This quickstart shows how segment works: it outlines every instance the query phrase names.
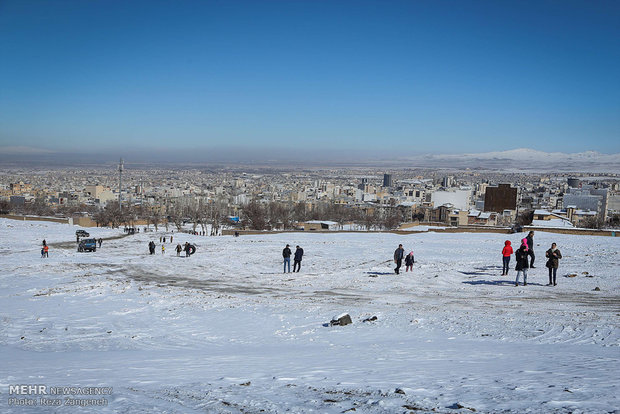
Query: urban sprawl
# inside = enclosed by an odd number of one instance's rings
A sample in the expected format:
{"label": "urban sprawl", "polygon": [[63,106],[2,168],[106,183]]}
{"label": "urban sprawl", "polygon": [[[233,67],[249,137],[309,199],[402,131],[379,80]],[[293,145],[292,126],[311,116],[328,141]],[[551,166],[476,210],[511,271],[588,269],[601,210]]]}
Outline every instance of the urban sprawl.
{"label": "urban sprawl", "polygon": [[308,169],[286,170],[271,168],[234,168],[230,167],[183,169],[132,168],[129,164],[126,168],[113,167],[94,169],[13,169],[0,172],[0,214],[48,217],[84,226],[169,227],[190,229],[200,234],[220,235],[224,229],[243,230],[357,230],[362,231],[406,229],[421,225],[462,227],[469,226],[490,226],[513,227],[521,225],[562,228],[612,228],[620,225],[620,178],[618,174],[598,174],[503,173],[468,170],[460,171],[409,169],[386,171],[371,168],[347,169]]}

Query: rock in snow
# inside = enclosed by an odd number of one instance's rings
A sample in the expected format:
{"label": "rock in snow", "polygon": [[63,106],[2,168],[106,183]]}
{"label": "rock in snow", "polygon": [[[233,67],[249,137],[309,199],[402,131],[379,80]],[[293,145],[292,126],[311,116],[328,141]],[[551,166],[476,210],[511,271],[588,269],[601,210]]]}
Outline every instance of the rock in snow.
{"label": "rock in snow", "polygon": [[345,313],[342,314],[334,317],[331,320],[329,325],[336,326],[334,325],[341,326],[347,325],[352,323],[352,320],[349,314]]}

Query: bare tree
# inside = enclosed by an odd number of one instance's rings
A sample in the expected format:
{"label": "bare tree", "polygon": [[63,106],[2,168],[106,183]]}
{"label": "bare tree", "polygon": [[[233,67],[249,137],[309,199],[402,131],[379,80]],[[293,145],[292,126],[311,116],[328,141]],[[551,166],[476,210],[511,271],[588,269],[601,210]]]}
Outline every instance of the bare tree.
{"label": "bare tree", "polygon": [[534,210],[527,210],[518,214],[517,218],[516,219],[516,224],[521,225],[529,225],[532,223],[534,216]]}
{"label": "bare tree", "polygon": [[264,208],[258,203],[253,200],[243,208],[244,218],[244,222],[249,228],[257,230],[264,230],[266,227],[266,216]]}
{"label": "bare tree", "polygon": [[208,203],[204,204],[206,203],[201,199],[199,203],[199,206],[197,212],[199,219],[200,225],[203,233],[206,235],[208,234],[208,229],[207,227],[209,219],[209,208]]}
{"label": "bare tree", "polygon": [[109,222],[109,218],[107,213],[105,209],[101,208],[100,210],[95,213],[93,217],[99,227],[104,227],[108,226]]}
{"label": "bare tree", "polygon": [[9,201],[1,200],[0,201],[0,214],[8,214],[11,210],[11,206]]}
{"label": "bare tree", "polygon": [[612,214],[608,219],[608,225],[612,228],[619,228],[620,226],[620,214]]}
{"label": "bare tree", "polygon": [[292,219],[299,222],[307,221],[307,217],[306,204],[302,202],[298,202],[293,206],[292,211]]}
{"label": "bare tree", "polygon": [[219,235],[220,228],[221,224],[225,221],[226,217],[227,202],[223,199],[219,199],[210,205],[210,217],[211,231],[211,235]]}
{"label": "bare tree", "polygon": [[175,205],[167,210],[167,217],[175,226],[178,232],[182,230],[183,222],[183,212],[180,207],[181,206]]}
{"label": "bare tree", "polygon": [[383,209],[382,226],[386,229],[393,229],[397,227],[401,224],[402,220],[402,216],[400,212],[397,208],[393,207],[390,207]]}
{"label": "bare tree", "polygon": [[155,228],[155,231],[158,231],[158,226],[161,221],[162,217],[158,207],[151,209],[150,220],[153,224]]}
{"label": "bare tree", "polygon": [[365,213],[363,217],[363,221],[366,228],[366,230],[370,230],[378,225],[380,218],[377,208],[368,208]]}
{"label": "bare tree", "polygon": [[281,203],[277,202],[270,202],[267,209],[268,210],[269,222],[271,227],[274,228],[280,227],[284,229],[287,229],[291,227],[291,216],[290,211],[287,206]]}
{"label": "bare tree", "polygon": [[122,221],[121,212],[119,207],[119,203],[116,201],[114,202],[108,202],[105,208],[105,217],[108,224],[113,228],[117,228]]}
{"label": "bare tree", "polygon": [[594,229],[600,229],[604,226],[603,220],[602,220],[597,216],[592,216],[594,217],[589,217],[585,219],[581,222],[581,224],[583,228]]}

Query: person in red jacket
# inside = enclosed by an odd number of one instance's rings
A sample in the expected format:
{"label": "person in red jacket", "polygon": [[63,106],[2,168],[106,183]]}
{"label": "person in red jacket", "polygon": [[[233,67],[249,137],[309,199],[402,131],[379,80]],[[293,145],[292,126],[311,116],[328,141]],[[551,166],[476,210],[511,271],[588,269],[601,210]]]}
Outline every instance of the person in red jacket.
{"label": "person in red jacket", "polygon": [[511,256],[513,253],[513,248],[511,247],[511,243],[509,240],[505,240],[505,245],[502,251],[503,259],[503,271],[502,276],[504,276],[508,275],[509,264],[510,262]]}

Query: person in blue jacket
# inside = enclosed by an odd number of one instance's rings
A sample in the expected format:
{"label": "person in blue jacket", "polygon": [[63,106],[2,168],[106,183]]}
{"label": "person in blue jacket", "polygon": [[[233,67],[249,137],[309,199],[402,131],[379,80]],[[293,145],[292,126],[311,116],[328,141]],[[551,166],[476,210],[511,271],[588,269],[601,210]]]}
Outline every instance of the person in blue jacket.
{"label": "person in blue jacket", "polygon": [[299,272],[301,267],[301,263],[304,252],[302,248],[301,247],[297,245],[296,250],[294,254],[294,261],[293,272]]}

